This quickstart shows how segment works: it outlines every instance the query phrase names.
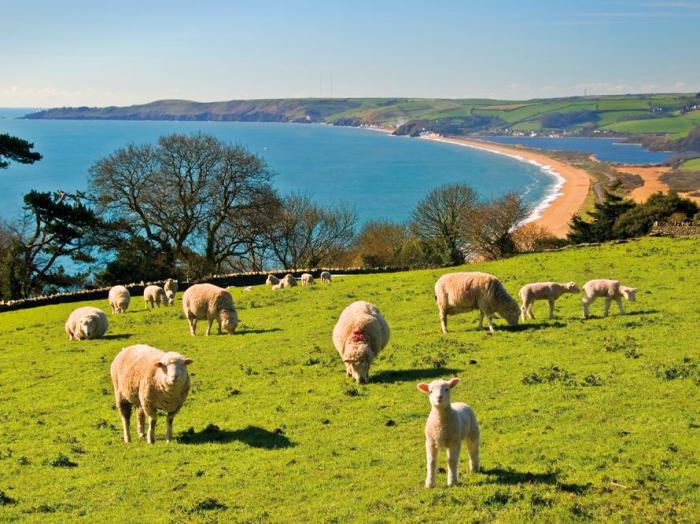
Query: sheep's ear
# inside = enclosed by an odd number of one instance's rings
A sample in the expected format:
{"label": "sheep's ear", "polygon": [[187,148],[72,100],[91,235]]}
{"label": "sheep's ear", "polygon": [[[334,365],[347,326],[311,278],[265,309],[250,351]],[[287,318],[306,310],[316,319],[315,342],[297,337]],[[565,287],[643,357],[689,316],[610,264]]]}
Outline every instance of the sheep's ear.
{"label": "sheep's ear", "polygon": [[428,393],[430,392],[429,388],[429,384],[425,383],[418,383],[417,386],[418,390],[422,391],[420,392]]}
{"label": "sheep's ear", "polygon": [[187,358],[184,360],[184,364],[187,366],[188,366],[193,363],[193,360],[191,358]]}
{"label": "sheep's ear", "polygon": [[448,383],[451,390],[453,388],[459,383],[460,379],[456,377],[454,378],[452,378]]}
{"label": "sheep's ear", "polygon": [[167,368],[167,367],[164,363],[159,361],[154,364],[154,366],[163,370],[164,372]]}

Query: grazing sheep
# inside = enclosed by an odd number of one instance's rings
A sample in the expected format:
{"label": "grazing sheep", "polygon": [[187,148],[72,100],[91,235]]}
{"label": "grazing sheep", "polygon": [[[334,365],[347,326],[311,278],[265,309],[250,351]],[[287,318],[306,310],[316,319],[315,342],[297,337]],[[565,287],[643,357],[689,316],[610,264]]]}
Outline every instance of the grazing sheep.
{"label": "grazing sheep", "polygon": [[300,278],[301,284],[304,287],[315,284],[315,281],[313,275],[309,273],[303,273]]}
{"label": "grazing sheep", "polygon": [[124,313],[128,308],[130,301],[130,294],[128,290],[125,286],[119,285],[111,288],[108,295],[108,300],[113,314],[118,313]]}
{"label": "grazing sheep", "polygon": [[575,281],[566,283],[544,282],[527,284],[520,289],[519,295],[522,301],[521,312],[521,318],[524,322],[528,316],[533,320],[535,317],[532,308],[534,302],[538,300],[547,300],[549,304],[549,318],[554,319],[554,306],[556,301],[565,293],[576,293],[581,292]]}
{"label": "grazing sheep", "polygon": [[332,334],[333,343],[345,364],[347,375],[353,377],[359,384],[368,382],[369,367],[376,356],[388,343],[390,335],[389,327],[379,311],[373,304],[363,301],[357,301],[347,306],[341,314]]}
{"label": "grazing sheep", "polygon": [[172,291],[174,295],[178,290],[179,289],[178,282],[177,280],[170,278],[168,278],[165,282],[163,286],[164,291],[169,292],[167,291]]}
{"label": "grazing sheep", "polygon": [[130,421],[132,406],[137,406],[137,430],[140,438],[144,438],[145,415],[149,418],[147,438],[149,443],[155,443],[155,429],[158,409],[167,412],[167,422],[166,441],[172,440],[172,421],[186,400],[190,387],[190,379],[187,367],[193,361],[175,352],[165,352],[147,345],[140,344],[125,348],[116,356],[111,365],[111,376],[114,389],[116,405],[122,419],[124,443],[130,443]]}
{"label": "grazing sheep", "polygon": [[280,280],[280,279],[275,276],[271,274],[268,274],[267,277],[266,281],[266,285],[271,286],[273,286],[279,284]]}
{"label": "grazing sheep", "polygon": [[69,337],[69,340],[95,339],[102,337],[106,332],[108,328],[108,322],[106,314],[98,308],[86,306],[76,309],[71,313],[66,322],[64,328]]}
{"label": "grazing sheep", "polygon": [[161,304],[166,304],[167,298],[164,290],[162,287],[154,285],[148,285],[144,290],[144,303],[145,309],[148,309],[148,305],[150,304],[152,309],[155,308],[156,303],[159,308]]}
{"label": "grazing sheep", "polygon": [[174,305],[175,297],[174,291],[170,290],[165,290],[166,302],[166,304],[170,306]]}
{"label": "grazing sheep", "polygon": [[322,271],[320,275],[320,281],[323,283],[331,283],[332,279],[331,273],[327,271]]}
{"label": "grazing sheep", "polygon": [[196,335],[196,320],[208,320],[206,335],[209,335],[214,318],[218,321],[218,333],[222,334],[222,327],[228,334],[234,334],[239,321],[231,294],[227,290],[211,284],[206,283],[193,285],[184,292],[182,299],[184,312],[189,324],[191,334]]}
{"label": "grazing sheep", "polygon": [[450,403],[450,391],[459,383],[459,378],[453,378],[449,381],[435,380],[429,384],[425,383],[418,384],[418,390],[428,394],[432,408],[425,427],[427,466],[426,487],[430,488],[434,487],[437,464],[437,454],[439,449],[447,449],[448,467],[448,475],[447,486],[454,486],[458,480],[458,471],[461,446],[463,441],[467,444],[471,473],[479,470],[479,455],[480,431],[476,416],[472,408],[464,403]]}
{"label": "grazing sheep", "polygon": [[636,301],[636,296],[637,288],[632,288],[622,285],[616,280],[598,279],[589,281],[583,286],[583,290],[584,296],[582,297],[583,307],[583,315],[584,319],[589,318],[589,306],[598,298],[604,298],[605,302],[604,317],[608,316],[610,305],[613,300],[618,304],[620,314],[624,314],[622,302],[623,297],[631,302]]}
{"label": "grazing sheep", "polygon": [[462,272],[443,275],[435,284],[435,297],[439,311],[442,332],[447,334],[447,316],[476,309],[480,311],[479,329],[483,328],[483,320],[486,315],[490,331],[494,333],[493,317],[496,312],[512,326],[517,325],[520,313],[520,309],[516,302],[507,292],[500,281],[494,276],[486,273],[476,272]]}

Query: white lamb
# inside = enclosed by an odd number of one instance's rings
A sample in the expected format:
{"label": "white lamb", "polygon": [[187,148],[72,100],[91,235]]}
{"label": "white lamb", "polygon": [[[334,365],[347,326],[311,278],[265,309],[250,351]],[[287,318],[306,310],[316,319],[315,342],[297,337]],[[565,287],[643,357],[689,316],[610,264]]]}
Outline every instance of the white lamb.
{"label": "white lamb", "polygon": [[331,283],[332,279],[331,273],[327,271],[322,271],[320,275],[320,281],[323,283]]}
{"label": "white lamb", "polygon": [[267,277],[265,284],[269,286],[273,286],[279,284],[280,280],[280,279],[275,276],[271,274],[268,274]]}
{"label": "white lamb", "polygon": [[345,365],[347,375],[353,377],[357,383],[367,383],[370,365],[379,352],[387,345],[390,337],[389,327],[376,306],[368,302],[362,301],[357,301],[345,308],[333,330],[332,338],[334,345]]}
{"label": "white lamb", "polygon": [[287,275],[278,281],[278,283],[273,285],[271,289],[282,289],[294,287],[297,285],[297,281],[295,277],[291,274],[287,274]]}
{"label": "white lamb", "polygon": [[553,320],[555,303],[564,293],[576,293],[581,292],[575,281],[566,283],[544,282],[527,284],[520,289],[519,295],[522,301],[521,312],[521,318],[524,322],[527,317],[534,319],[535,317],[532,308],[534,302],[538,300],[547,300],[549,304],[549,318]]}
{"label": "white lamb", "polygon": [[165,290],[166,304],[170,306],[174,305],[175,299],[175,295],[174,291],[170,290]]}
{"label": "white lamb", "polygon": [[435,380],[429,384],[423,383],[418,384],[418,390],[428,394],[432,408],[425,427],[427,466],[426,487],[430,488],[434,487],[437,465],[437,455],[439,449],[447,449],[448,467],[448,475],[447,486],[454,486],[457,482],[460,453],[462,442],[466,443],[469,455],[470,471],[475,473],[479,468],[479,456],[480,432],[475,413],[471,407],[463,403],[450,403],[450,391],[459,383],[459,378],[453,378],[449,381]]}
{"label": "white lamb", "polygon": [[303,287],[304,287],[315,284],[315,281],[313,275],[309,273],[303,273],[300,278],[302,288]]}
{"label": "white lamb", "polygon": [[604,298],[605,302],[604,317],[608,316],[610,305],[613,300],[618,304],[620,314],[624,314],[622,302],[623,297],[631,302],[636,301],[636,296],[637,288],[632,288],[622,285],[616,280],[599,279],[588,281],[583,287],[584,296],[582,297],[583,307],[583,318],[589,318],[589,306],[598,298]]}
{"label": "white lamb", "polygon": [[118,313],[124,313],[128,308],[130,301],[130,293],[126,287],[121,285],[118,285],[111,288],[108,295],[108,300],[113,314]]}
{"label": "white lamb", "polygon": [[445,273],[435,284],[435,299],[439,310],[442,332],[447,334],[447,316],[476,309],[480,311],[479,329],[483,328],[483,320],[486,315],[490,331],[494,333],[493,317],[496,312],[512,326],[517,325],[520,313],[520,309],[517,303],[507,292],[500,281],[494,276],[486,273],[476,272]]}
{"label": "white lamb", "polygon": [[148,308],[149,303],[152,309],[154,309],[156,304],[159,308],[161,304],[166,304],[167,298],[164,290],[162,287],[155,285],[148,285],[144,290],[144,303],[145,309],[149,309]]}
{"label": "white lamb", "polygon": [[193,361],[175,352],[165,352],[147,345],[140,344],[124,348],[115,358],[111,366],[111,376],[114,389],[116,405],[121,417],[123,426],[123,438],[126,443],[130,443],[130,421],[132,406],[137,406],[137,430],[140,438],[144,438],[145,415],[149,418],[147,439],[149,443],[155,443],[155,429],[158,409],[167,412],[167,423],[166,440],[171,441],[173,419],[185,402],[190,388],[190,379],[187,367]]}
{"label": "white lamb", "polygon": [[66,334],[68,334],[70,340],[96,339],[102,337],[106,332],[108,328],[108,320],[106,314],[98,308],[86,306],[74,310],[69,316],[64,326]]}
{"label": "white lamb", "polygon": [[222,334],[222,329],[230,334],[234,334],[239,321],[231,294],[227,290],[211,284],[205,283],[191,286],[184,293],[182,297],[184,315],[188,321],[192,335],[196,335],[196,320],[207,320],[208,325],[205,335],[209,335],[214,318],[218,321],[218,333]]}

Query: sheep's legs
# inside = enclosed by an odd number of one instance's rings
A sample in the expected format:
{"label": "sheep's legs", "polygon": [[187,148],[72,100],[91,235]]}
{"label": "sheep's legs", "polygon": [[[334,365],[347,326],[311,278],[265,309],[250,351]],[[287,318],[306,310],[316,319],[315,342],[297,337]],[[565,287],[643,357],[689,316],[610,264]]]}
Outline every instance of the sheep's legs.
{"label": "sheep's legs", "polygon": [[166,422],[167,425],[166,430],[166,441],[170,442],[172,439],[172,430],[173,422],[175,415],[175,413],[170,413],[167,415]]}
{"label": "sheep's legs", "polygon": [[468,453],[469,453],[470,471],[473,472],[477,472],[479,469],[479,440],[478,438],[472,441],[467,441]]}
{"label": "sheep's legs", "polygon": [[607,317],[609,313],[610,303],[611,305],[611,299],[607,297],[605,298],[604,317]]}
{"label": "sheep's legs", "polygon": [[524,322],[526,320],[527,316],[527,308],[525,303],[523,303],[523,305],[521,307],[521,320]]}
{"label": "sheep's legs", "polygon": [[458,443],[448,448],[447,452],[448,464],[448,478],[447,483],[448,487],[454,486],[458,480],[458,472],[460,452],[461,443]]}
{"label": "sheep's legs", "polygon": [[583,318],[586,319],[589,317],[589,309],[590,305],[595,299],[595,297],[587,298],[589,297],[585,297],[582,299],[583,305]]}
{"label": "sheep's legs", "polygon": [[129,402],[117,400],[117,405],[120,416],[122,421],[123,429],[123,438],[125,443],[129,443],[131,439],[130,434],[130,419],[132,406]]}
{"label": "sheep's legs", "polygon": [[493,315],[487,315],[487,322],[489,327],[489,331],[492,333],[496,332],[495,331],[495,328],[493,322]]}
{"label": "sheep's legs", "polygon": [[483,325],[484,313],[480,311],[479,324],[479,328],[480,330],[483,329]]}
{"label": "sheep's legs", "polygon": [[138,434],[141,439],[145,438],[146,435],[145,430],[145,413],[143,408],[139,407],[137,411],[137,430]]}
{"label": "sheep's legs", "polygon": [[549,300],[549,317],[550,319],[554,319],[554,308],[555,304],[554,300]]}
{"label": "sheep's legs", "polygon": [[155,432],[157,416],[156,412],[151,413],[153,414],[148,414],[148,426],[147,441],[152,444],[155,443]]}
{"label": "sheep's legs", "polygon": [[435,479],[437,468],[437,447],[434,443],[429,440],[426,440],[427,474],[425,485],[428,489],[434,487],[435,483]]}
{"label": "sheep's legs", "polygon": [[440,309],[439,313],[442,333],[445,334],[448,332],[447,329],[447,314],[445,310]]}
{"label": "sheep's legs", "polygon": [[190,333],[194,336],[196,333],[196,327],[197,319],[195,318],[188,317],[188,321],[190,329]]}
{"label": "sheep's legs", "polygon": [[619,297],[616,301],[618,305],[620,314],[624,314],[624,310],[623,308],[622,301]]}

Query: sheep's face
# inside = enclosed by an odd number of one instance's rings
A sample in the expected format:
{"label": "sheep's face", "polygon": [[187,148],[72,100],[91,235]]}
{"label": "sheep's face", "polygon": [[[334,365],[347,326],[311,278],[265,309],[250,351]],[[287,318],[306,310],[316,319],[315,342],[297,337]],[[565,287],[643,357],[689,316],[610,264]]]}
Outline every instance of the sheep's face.
{"label": "sheep's face", "polygon": [[580,288],[578,286],[576,282],[572,281],[565,285],[566,290],[570,293],[578,293],[580,292]]}
{"label": "sheep's face", "polygon": [[238,324],[238,319],[231,315],[227,311],[223,311],[221,315],[221,326],[223,330],[227,333],[232,335],[235,334],[236,329]]}
{"label": "sheep's face", "polygon": [[631,302],[635,302],[636,300],[636,294],[637,290],[636,288],[622,287],[621,288],[621,292],[624,298]]}
{"label": "sheep's face", "polygon": [[425,383],[419,383],[417,387],[421,391],[428,394],[431,405],[435,408],[442,408],[450,405],[450,392],[458,383],[460,379],[455,377],[448,381],[442,380],[435,380],[429,384]]}
{"label": "sheep's face", "polygon": [[278,279],[272,275],[268,275],[266,281],[266,285],[272,286],[273,285],[278,283],[279,281],[279,279]]}
{"label": "sheep's face", "polygon": [[501,316],[507,321],[510,326],[517,326],[521,312],[517,302],[513,301],[509,301],[504,311],[501,312]]}
{"label": "sheep's face", "polygon": [[344,359],[345,364],[348,366],[348,370],[355,381],[359,384],[364,384],[368,383],[369,379],[370,358],[368,352],[364,352],[356,358],[350,359]]}
{"label": "sheep's face", "polygon": [[161,360],[155,364],[156,366],[163,375],[162,381],[169,386],[173,386],[177,384],[184,384],[189,378],[187,366],[192,363],[192,359],[186,358],[178,353],[170,352],[169,353],[165,353]]}
{"label": "sheep's face", "polygon": [[88,318],[84,318],[80,320],[79,325],[79,329],[81,334],[83,338],[89,339],[93,338],[94,335],[97,329],[97,325],[93,318],[89,317]]}
{"label": "sheep's face", "polygon": [[366,337],[362,330],[354,330],[345,345],[343,360],[347,367],[347,369],[356,382],[360,384],[366,384],[369,379],[369,370],[372,358],[372,352],[367,342]]}

